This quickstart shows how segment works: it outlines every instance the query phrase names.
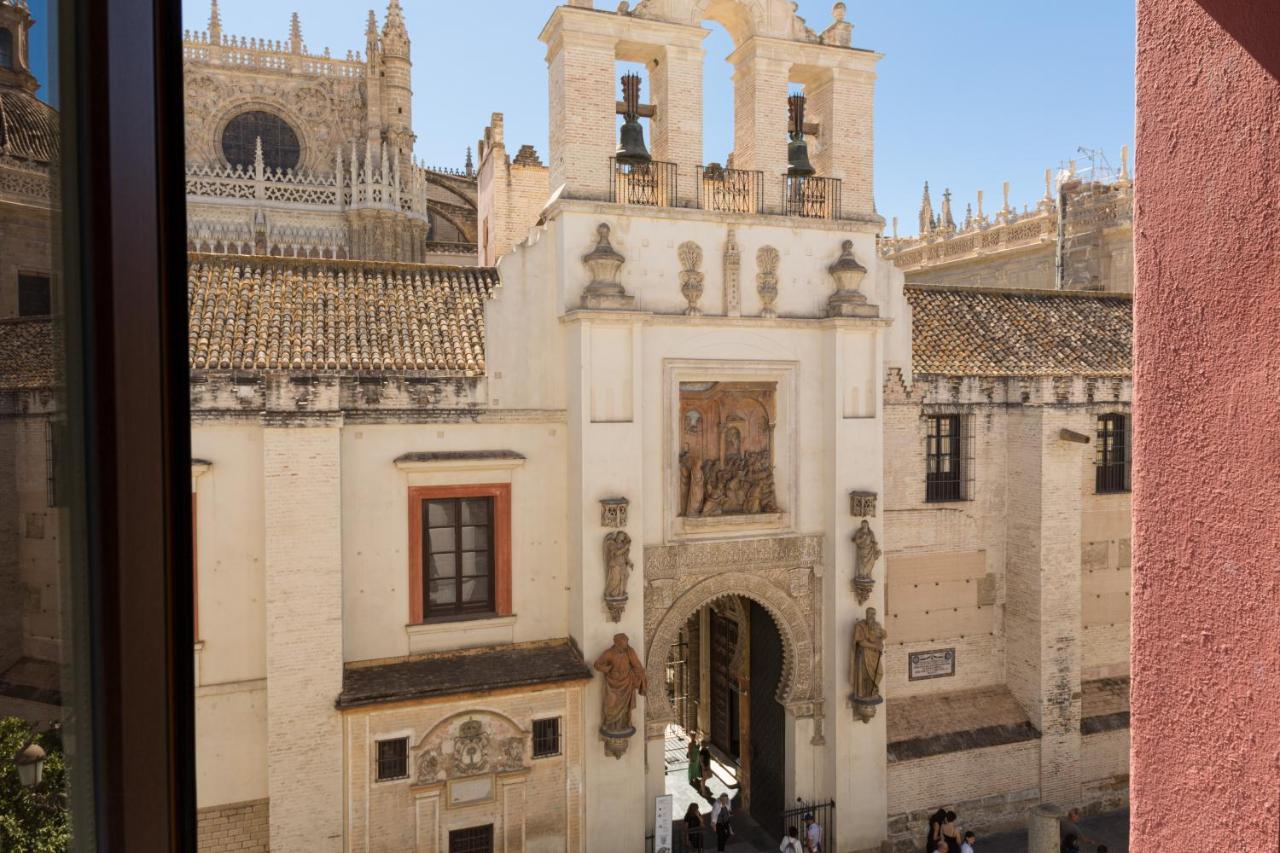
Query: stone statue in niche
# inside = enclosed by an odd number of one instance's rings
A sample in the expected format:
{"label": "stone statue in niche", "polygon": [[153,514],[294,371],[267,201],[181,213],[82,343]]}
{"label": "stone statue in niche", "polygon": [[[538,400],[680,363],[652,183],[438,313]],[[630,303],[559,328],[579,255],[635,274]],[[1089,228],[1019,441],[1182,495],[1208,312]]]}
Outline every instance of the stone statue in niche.
{"label": "stone statue in niche", "polygon": [[864,604],[874,588],[873,570],[882,553],[874,533],[868,521],[864,519],[852,538],[855,550],[855,568],[853,584],[859,604]]}
{"label": "stone statue in niche", "polygon": [[604,600],[612,622],[619,622],[628,600],[627,585],[633,564],[630,558],[631,538],[625,531],[618,530],[606,535],[604,539],[604,553],[606,576]]}
{"label": "stone statue in niche", "polygon": [[883,668],[882,659],[887,633],[883,626],[876,621],[876,608],[867,608],[865,618],[855,623],[851,639],[850,680],[852,691],[850,697],[856,716],[867,723],[875,716],[876,706],[884,702],[879,690],[883,679]]}
{"label": "stone statue in niche", "polygon": [[644,695],[646,675],[644,667],[635,651],[630,647],[628,636],[624,633],[614,634],[613,644],[597,658],[593,667],[604,675],[604,685],[602,693],[602,719],[599,731],[605,745],[606,754],[619,759],[625,754],[631,737],[635,736],[636,730],[632,723],[632,713],[635,707],[637,694]]}
{"label": "stone statue in niche", "polygon": [[677,251],[682,270],[680,274],[681,291],[690,306],[683,312],[689,316],[700,316],[702,312],[698,305],[703,293],[704,275],[700,270],[703,260],[703,252],[699,245],[691,241],[686,241],[680,245]]}
{"label": "stone statue in niche", "polygon": [[685,518],[769,514],[780,512],[775,491],[773,445],[776,387],[774,383],[749,383],[681,382],[680,394],[682,426],[679,453],[680,483],[677,512]]}
{"label": "stone statue in niche", "polygon": [[760,248],[757,254],[757,288],[762,304],[761,317],[768,318],[777,317],[774,307],[778,294],[778,270],[780,259],[778,250],[770,246]]}

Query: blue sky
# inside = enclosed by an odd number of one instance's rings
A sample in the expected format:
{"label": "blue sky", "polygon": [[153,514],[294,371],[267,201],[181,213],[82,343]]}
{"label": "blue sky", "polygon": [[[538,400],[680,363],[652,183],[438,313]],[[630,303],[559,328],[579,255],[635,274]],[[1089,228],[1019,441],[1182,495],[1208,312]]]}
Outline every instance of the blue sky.
{"label": "blue sky", "polygon": [[[855,25],[854,44],[887,54],[880,64],[876,108],[876,197],[881,214],[901,217],[903,233],[914,232],[922,182],[929,179],[937,200],[944,187],[952,188],[958,218],[979,189],[985,190],[989,212],[998,208],[1001,182],[1011,180],[1013,201],[1034,203],[1043,192],[1043,170],[1080,156],[1076,148],[1102,149],[1117,167],[1120,147],[1131,142],[1134,129],[1134,0],[1079,0],[1049,3],[1002,0],[967,3],[939,0],[848,0],[848,20]],[[536,38],[557,0],[402,0],[413,43],[415,114],[419,156],[432,165],[459,166],[495,110],[505,113],[509,149],[532,142],[545,157],[547,145],[547,103],[544,47]],[[224,31],[238,35],[286,39],[291,10],[301,11],[305,42],[316,52],[328,45],[337,56],[362,47],[367,4],[284,0],[221,0]],[[705,160],[722,161],[730,146],[732,115],[731,68],[723,59],[733,47],[724,31],[715,26],[707,43]],[[799,0],[799,11],[817,31],[830,22],[831,0]],[[182,0],[188,28],[204,29],[208,18],[208,0]],[[375,0],[380,19],[386,0]]]}

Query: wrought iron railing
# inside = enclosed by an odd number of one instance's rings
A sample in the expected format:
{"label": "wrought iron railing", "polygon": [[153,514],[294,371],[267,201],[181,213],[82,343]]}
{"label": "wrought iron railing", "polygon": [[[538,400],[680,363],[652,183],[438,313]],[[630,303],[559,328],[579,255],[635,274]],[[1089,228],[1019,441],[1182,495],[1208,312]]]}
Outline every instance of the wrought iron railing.
{"label": "wrought iron railing", "polygon": [[724,168],[716,164],[698,168],[699,205],[702,209],[721,212],[742,213],[762,213],[764,208],[764,172]]}
{"label": "wrought iron railing", "polygon": [[[797,797],[796,805],[784,811],[781,824],[778,828],[780,837],[784,837],[792,826],[798,829],[803,845],[806,832],[805,816],[812,814],[814,823],[821,827],[821,851],[836,849],[834,840],[835,802],[829,801],[822,803],[806,803]],[[803,849],[808,850],[809,846],[805,844]]]}
{"label": "wrought iron railing", "polygon": [[784,213],[789,216],[795,216],[808,218],[839,219],[841,214],[841,180],[833,178],[810,176],[785,175],[784,204]]}
{"label": "wrought iron railing", "polygon": [[675,206],[677,198],[677,183],[678,169],[675,163],[656,161],[640,164],[625,164],[612,157],[609,164],[612,178],[610,201],[623,204],[664,207]]}

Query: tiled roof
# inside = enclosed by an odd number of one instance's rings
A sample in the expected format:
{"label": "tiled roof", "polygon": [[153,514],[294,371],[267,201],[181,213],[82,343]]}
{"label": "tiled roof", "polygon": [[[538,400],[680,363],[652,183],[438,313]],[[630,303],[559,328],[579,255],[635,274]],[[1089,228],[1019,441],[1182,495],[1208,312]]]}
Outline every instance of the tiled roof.
{"label": "tiled roof", "polygon": [[909,285],[905,291],[913,313],[913,371],[918,374],[956,376],[1128,376],[1131,372],[1132,332],[1131,297],[1123,294],[1087,293]]}
{"label": "tiled roof", "polygon": [[188,265],[189,365],[194,370],[271,370],[432,372],[458,375],[484,374],[484,304],[499,282],[493,269],[337,261],[252,258],[217,258],[193,256]]}
{"label": "tiled roof", "polygon": [[344,670],[343,688],[336,705],[341,708],[450,695],[587,680],[592,677],[592,672],[574,646],[568,641],[543,642],[438,653],[414,659],[370,665],[348,664]]}
{"label": "tiled roof", "polygon": [[51,388],[56,385],[56,354],[53,321],[48,318],[21,318],[0,321],[0,390],[25,390]]}
{"label": "tiled roof", "polygon": [[50,163],[57,160],[59,152],[59,117],[57,111],[31,94],[20,89],[0,88],[0,154],[43,163]]}

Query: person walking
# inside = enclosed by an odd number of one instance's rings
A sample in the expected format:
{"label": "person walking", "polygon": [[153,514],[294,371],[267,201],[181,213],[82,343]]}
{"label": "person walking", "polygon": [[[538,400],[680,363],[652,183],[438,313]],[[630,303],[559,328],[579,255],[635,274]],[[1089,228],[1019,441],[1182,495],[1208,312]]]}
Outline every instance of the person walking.
{"label": "person walking", "polygon": [[687,849],[691,851],[703,851],[703,830],[702,817],[696,803],[690,803],[684,819]]}
{"label": "person walking", "polygon": [[699,793],[703,793],[702,781],[701,760],[697,733],[690,735],[689,745],[687,751],[688,766],[687,771],[689,784],[697,789]]}
{"label": "person walking", "polygon": [[798,828],[794,825],[789,827],[787,836],[783,838],[779,846],[779,853],[803,853],[803,849],[799,837],[800,833]]}
{"label": "person walking", "polygon": [[712,756],[709,747],[708,741],[704,739],[699,753],[700,759],[701,781],[701,792],[704,797],[710,797],[711,793],[708,784],[713,777],[712,764]]}
{"label": "person walking", "polygon": [[957,814],[953,811],[948,811],[945,815],[945,819],[941,826],[940,831],[941,838],[946,842],[947,853],[961,853],[961,840],[960,833],[956,824]]}
{"label": "person walking", "polygon": [[945,821],[946,811],[944,808],[940,808],[930,816],[927,835],[924,849],[925,853],[936,853],[938,843],[941,838],[941,826]]}
{"label": "person walking", "polygon": [[805,825],[804,844],[804,849],[805,853],[821,853],[823,840],[822,827],[816,823],[813,812],[806,812],[803,816],[803,820]]}
{"label": "person walking", "polygon": [[722,853],[726,848],[728,840],[733,833],[731,823],[731,804],[727,793],[721,793],[713,807],[711,818],[711,825],[716,834],[717,848],[718,853]]}

